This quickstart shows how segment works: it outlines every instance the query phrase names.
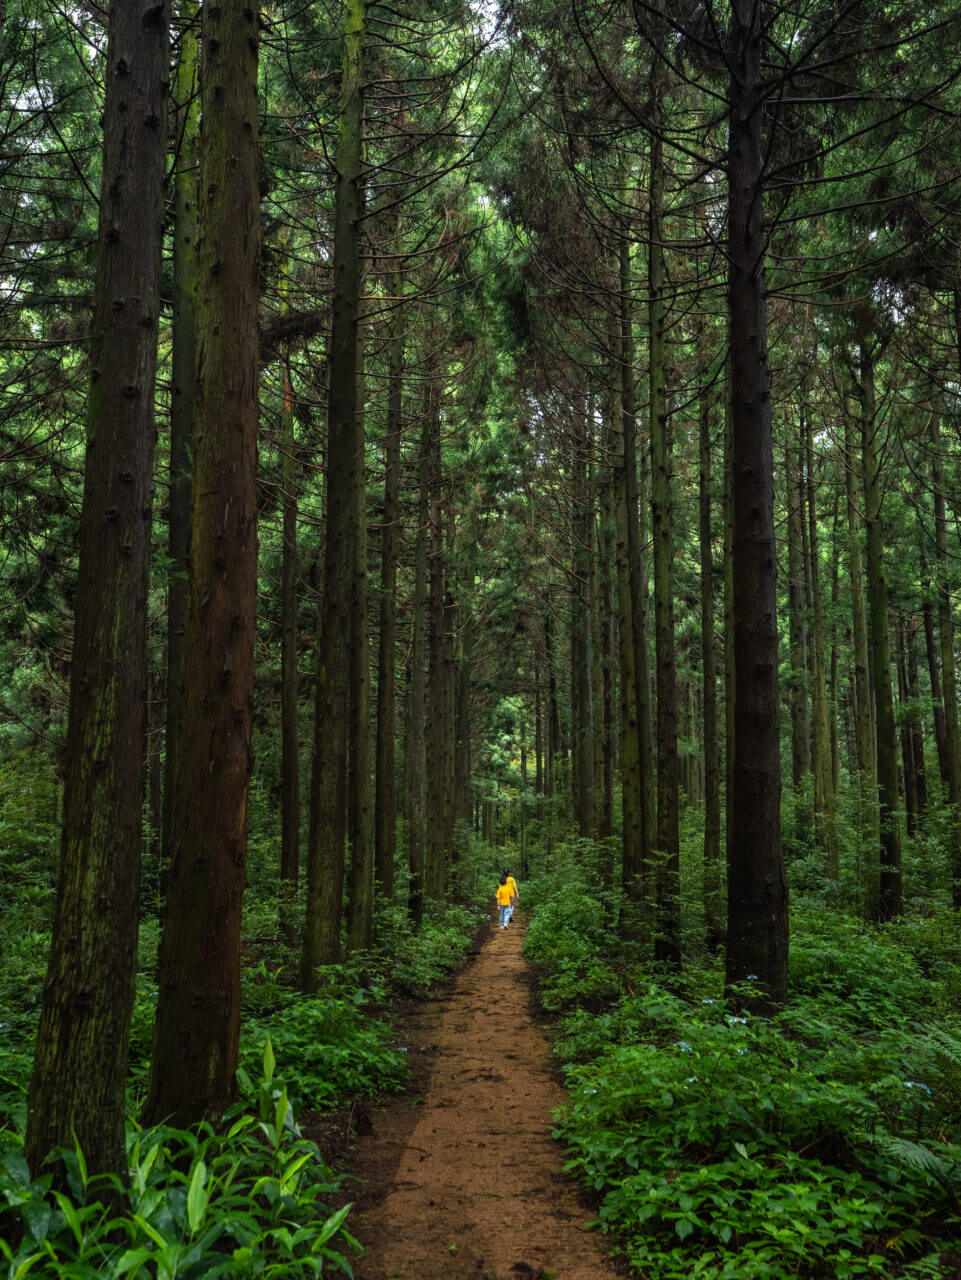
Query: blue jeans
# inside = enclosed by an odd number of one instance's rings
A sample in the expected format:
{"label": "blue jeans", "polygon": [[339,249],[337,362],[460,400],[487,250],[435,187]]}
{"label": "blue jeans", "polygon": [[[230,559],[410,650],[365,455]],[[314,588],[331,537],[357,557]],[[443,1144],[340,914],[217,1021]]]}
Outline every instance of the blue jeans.
{"label": "blue jeans", "polygon": [[510,905],[505,905],[499,907],[500,917],[500,927],[506,927],[511,917],[512,909]]}

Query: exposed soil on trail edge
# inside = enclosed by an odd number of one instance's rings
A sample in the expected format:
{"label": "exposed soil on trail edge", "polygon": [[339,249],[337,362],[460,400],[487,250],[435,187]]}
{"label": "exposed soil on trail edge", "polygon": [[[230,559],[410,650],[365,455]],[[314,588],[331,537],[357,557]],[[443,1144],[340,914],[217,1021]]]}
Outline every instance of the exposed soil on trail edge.
{"label": "exposed soil on trail edge", "polygon": [[584,1229],[592,1215],[571,1178],[562,1171],[562,1148],[551,1139],[552,1112],[565,1098],[552,1073],[547,1040],[530,1012],[527,967],[521,953],[523,921],[519,914],[507,931],[494,926],[446,996],[416,1005],[410,1019],[411,1089],[371,1115],[372,1132],[357,1137],[352,1169],[363,1180],[348,1227],[364,1243],[365,1251],[353,1264],[357,1280],[554,1280],[610,1280],[623,1273],[604,1256],[602,1236]]}

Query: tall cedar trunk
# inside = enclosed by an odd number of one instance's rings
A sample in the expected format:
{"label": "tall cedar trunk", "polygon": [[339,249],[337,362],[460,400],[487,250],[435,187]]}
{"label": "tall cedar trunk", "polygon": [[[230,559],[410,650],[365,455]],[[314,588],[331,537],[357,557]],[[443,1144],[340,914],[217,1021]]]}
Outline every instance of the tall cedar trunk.
{"label": "tall cedar trunk", "polygon": [[828,709],[829,713],[831,776],[832,794],[834,798],[834,817],[835,825],[833,834],[836,848],[838,836],[836,825],[840,766],[838,740],[839,679],[838,674],[839,652],[837,620],[840,606],[840,552],[839,519],[840,500],[839,495],[835,490],[833,504],[831,526],[831,599],[830,625],[825,638],[830,642],[830,660],[828,674]]}
{"label": "tall cedar trunk", "polygon": [[826,630],[825,626],[816,504],[815,463],[813,444],[813,429],[809,413],[805,404],[802,408],[802,435],[805,443],[806,461],[808,541],[811,589],[812,643],[811,650],[813,662],[814,748],[816,791],[820,796],[823,807],[817,827],[818,843],[826,854],[828,877],[837,879],[839,872],[836,806],[827,692]]}
{"label": "tall cedar trunk", "polygon": [[909,718],[911,733],[913,759],[915,771],[915,784],[919,819],[923,819],[928,806],[928,791],[923,728],[919,705],[920,701],[919,660],[917,638],[918,624],[915,616],[908,624],[907,641],[907,694],[911,704]]}
{"label": "tall cedar trunk", "polygon": [[298,587],[299,564],[297,533],[298,501],[298,481],[296,461],[296,445],[289,360],[281,362],[284,385],[281,474],[283,534],[281,586],[281,725],[282,747],[281,778],[281,867],[280,916],[282,930],[289,935],[292,924],[299,872],[300,812],[299,730],[298,723]]}
{"label": "tall cedar trunk", "polygon": [[920,553],[921,573],[921,602],[926,654],[930,683],[934,734],[939,765],[939,773],[943,795],[948,796],[950,780],[950,767],[938,652],[935,636],[931,586],[923,542],[925,535],[922,531],[922,544]]}
{"label": "tall cedar trunk", "polygon": [[[646,581],[643,564],[639,518],[636,402],[635,391],[635,350],[633,328],[633,289],[630,242],[625,234],[620,241],[620,335],[619,346],[621,394],[621,446],[625,500],[627,584],[630,593],[631,619],[630,634],[634,650],[634,708],[638,738],[638,774],[641,792],[637,814],[640,825],[638,870],[650,868],[655,810],[655,798],[651,744],[650,694],[646,629]],[[641,895],[643,885],[638,881],[629,892]]]}
{"label": "tall cedar trunk", "polygon": [[596,822],[597,838],[606,841],[613,833],[614,761],[613,726],[613,666],[614,622],[613,585],[616,530],[612,468],[610,464],[611,427],[609,414],[605,423],[602,456],[598,464],[598,512],[596,568],[597,596],[594,612],[597,621],[596,664],[599,686],[596,704],[599,708],[599,716],[595,715],[595,739],[599,744],[599,789],[602,800]]}
{"label": "tall cedar trunk", "polygon": [[778,723],[776,557],[773,509],[773,468],[769,379],[767,362],[761,87],[761,38],[764,9],[763,0],[732,0],[728,228],[730,343],[732,370],[732,405],[734,744],[732,830],[728,848],[728,913],[726,984],[744,981],[750,972],[769,1004],[777,1004],[787,996],[788,907],[780,828],[780,748]]}
{"label": "tall cedar trunk", "polygon": [[466,619],[462,617],[456,638],[454,674],[455,682],[454,756],[454,814],[455,830],[459,824],[468,824],[470,816],[470,682],[472,659],[472,648],[470,631]]}
{"label": "tall cedar trunk", "polygon": [[899,716],[899,733],[901,749],[903,787],[905,806],[906,831],[909,837],[916,835],[918,815],[917,780],[914,762],[914,745],[907,705],[909,701],[905,628],[902,618],[897,627],[897,652],[896,665],[898,681]]}
{"label": "tall cedar trunk", "polygon": [[845,472],[848,519],[848,555],[851,590],[854,663],[854,722],[861,809],[860,827],[865,857],[866,910],[870,919],[876,918],[878,911],[879,877],[878,852],[880,841],[875,743],[871,712],[872,693],[869,668],[867,623],[863,581],[861,519],[861,496],[859,451],[854,436],[853,414],[844,413],[845,444]]}
{"label": "tall cedar trunk", "polygon": [[169,865],[171,828],[184,654],[184,629],[188,587],[191,480],[190,461],[193,437],[197,271],[197,147],[200,124],[200,99],[197,93],[198,61],[198,5],[195,0],[182,0],[179,7],[180,53],[176,75],[178,159],[173,179],[173,290],[168,529],[168,586],[165,769],[163,807],[162,867]]}
{"label": "tall cedar trunk", "polygon": [[707,939],[712,946],[717,946],[723,938],[724,926],[721,891],[720,830],[720,754],[718,734],[716,662],[715,656],[714,573],[711,528],[711,404],[706,384],[708,363],[704,349],[704,335],[702,327],[698,333],[700,376],[699,403],[699,546],[700,560],[704,786],[705,808],[703,854],[703,898]]}
{"label": "tall cedar trunk", "polygon": [[539,797],[543,790],[543,750],[540,664],[535,660],[534,669],[535,691],[535,791]]}
{"label": "tall cedar trunk", "polygon": [[556,760],[559,748],[560,734],[560,720],[557,696],[557,687],[553,643],[553,618],[549,611],[544,619],[545,658],[548,671],[548,734],[547,763],[547,781],[546,794],[553,797],[556,781]]}
{"label": "tall cedar trunk", "polygon": [[660,138],[651,136],[648,237],[648,317],[651,454],[651,489],[656,671],[657,816],[656,823],[656,905],[655,958],[672,967],[680,963],[679,781],[677,681],[673,600],[673,520],[671,474],[671,424],[667,409],[665,357],[665,322],[662,212],[664,177]]}
{"label": "tall cedar trunk", "polygon": [[349,852],[347,930],[351,950],[367,948],[372,942],[374,878],[374,839],[370,736],[370,683],[369,603],[367,586],[368,542],[365,436],[364,349],[362,328],[359,324],[357,366],[357,411],[354,418],[352,535],[353,553],[350,612],[349,687],[348,794],[347,841]]}
{"label": "tall cedar trunk", "polygon": [[235,1097],[240,1025],[240,927],[246,873],[247,805],[251,769],[257,577],[256,439],[259,413],[257,320],[260,246],[257,75],[258,13],[236,0],[226,0],[221,6],[204,9],[197,319],[197,365],[190,585],[185,630],[185,661],[172,827],[170,883],[160,955],[153,1061],[146,1112],[152,1123],[168,1118],[178,1126],[220,1117]]}
{"label": "tall cedar trunk", "polygon": [[361,277],[360,220],[363,161],[363,95],[366,0],[350,0],[345,28],[340,119],[337,136],[328,438],[325,580],[318,635],[313,768],[308,846],[306,915],[300,969],[301,986],[307,993],[316,989],[316,966],[337,961],[340,951],[347,807],[347,766],[349,706],[349,652],[351,637],[351,587],[355,569],[355,482],[358,403],[358,337]]}
{"label": "tall cedar trunk", "polygon": [[84,482],[65,770],[60,863],[52,937],[29,1093],[25,1155],[36,1176],[51,1149],[79,1143],[91,1171],[125,1173],[124,1101],[137,943],[146,691],[146,628],[163,191],[169,13],[163,4],[142,14],[138,7],[113,3],[109,18],[98,256],[92,320]]}
{"label": "tall cedar trunk", "polygon": [[887,920],[901,913],[901,861],[898,810],[897,744],[895,727],[888,624],[888,590],[883,556],[884,536],[881,513],[883,489],[876,449],[877,423],[874,378],[874,354],[868,340],[864,339],[860,351],[860,373],[862,404],[862,454],[867,561],[868,614],[876,713],[876,750],[880,840],[880,860],[878,917]]}
{"label": "tall cedar trunk", "polygon": [[[451,577],[445,571],[444,650],[444,695],[443,786],[444,845],[445,861],[453,864],[457,855],[454,839],[454,830],[456,818],[456,668],[455,637],[457,612]],[[454,561],[454,515],[452,504],[448,501],[446,525],[450,535],[448,553],[445,557],[445,565]]]}
{"label": "tall cedar trunk", "polygon": [[724,607],[724,701],[725,721],[725,859],[728,863],[733,830],[732,809],[734,794],[734,708],[735,686],[733,608],[734,604],[733,553],[734,534],[733,515],[733,480],[731,390],[730,355],[728,365],[724,399],[724,458],[723,503],[724,564],[723,581]]}
{"label": "tall cedar trunk", "polygon": [[932,486],[934,502],[937,575],[937,591],[946,750],[948,769],[948,799],[953,811],[953,836],[950,855],[952,874],[952,900],[955,908],[961,907],[961,728],[958,717],[958,698],[952,611],[950,590],[944,481],[941,463],[940,424],[936,413],[931,415]]}
{"label": "tall cedar trunk", "polygon": [[[641,775],[633,598],[631,583],[630,511],[628,501],[627,464],[634,466],[632,452],[626,446],[629,423],[621,399],[612,392],[608,408],[612,446],[618,634],[618,654],[620,683],[620,765],[622,808],[622,843],[621,872],[623,887],[629,899],[639,902],[643,896],[643,881],[648,863],[643,814],[644,792]],[[618,334],[614,349],[619,361],[623,363],[622,339]]]}
{"label": "tall cedar trunk", "polygon": [[426,706],[428,555],[431,426],[428,412],[422,430],[419,461],[417,522],[414,558],[414,589],[411,613],[411,674],[409,696],[406,792],[405,805],[410,876],[408,906],[409,915],[415,927],[420,927],[423,917],[424,879],[424,830]]}
{"label": "tall cedar trunk", "polygon": [[578,413],[577,430],[574,441],[572,534],[573,558],[571,637],[572,776],[575,823],[582,838],[594,837],[594,772],[591,637],[590,623],[591,619],[590,585],[593,519],[587,478],[590,441],[588,416],[581,420]]}
{"label": "tall cedar trunk", "polygon": [[808,818],[803,797],[804,780],[810,766],[810,727],[808,693],[806,620],[804,603],[803,568],[801,557],[802,534],[801,530],[802,508],[798,469],[794,464],[791,447],[784,446],[784,473],[788,559],[789,644],[791,671],[789,691],[792,728],[791,738],[792,774],[796,833],[804,832]]}
{"label": "tall cedar trunk", "polygon": [[[394,868],[396,849],[395,732],[395,691],[397,555],[399,518],[400,454],[402,423],[402,399],[406,340],[404,307],[399,305],[394,313],[388,357],[388,398],[385,449],[385,481],[383,515],[381,531],[380,614],[378,661],[376,744],[376,787],[374,829],[375,853],[375,877],[380,892],[389,902],[394,896]],[[399,273],[393,288],[398,298],[403,295],[403,280]]]}
{"label": "tall cedar trunk", "polygon": [[428,594],[428,630],[429,672],[427,706],[427,754],[426,787],[427,823],[424,868],[424,891],[426,899],[437,901],[443,897],[445,884],[446,827],[444,790],[446,713],[444,538],[440,404],[439,387],[434,383],[429,392],[428,422],[430,430]]}

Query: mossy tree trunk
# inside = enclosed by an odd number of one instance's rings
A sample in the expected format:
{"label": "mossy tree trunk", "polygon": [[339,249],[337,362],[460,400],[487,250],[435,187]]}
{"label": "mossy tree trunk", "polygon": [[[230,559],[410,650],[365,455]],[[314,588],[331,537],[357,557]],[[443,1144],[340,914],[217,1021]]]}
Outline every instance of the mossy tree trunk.
{"label": "mossy tree trunk", "polygon": [[191,574],[185,630],[185,660],[172,827],[170,881],[160,955],[153,1061],[146,1112],[150,1121],[187,1125],[207,1116],[217,1121],[235,1097],[240,1025],[240,925],[246,870],[248,792],[251,769],[257,574],[256,442],[259,412],[258,306],[260,246],[257,68],[258,13],[235,0],[204,10],[195,409],[194,488],[191,529]]}
{"label": "mossy tree trunk", "polygon": [[335,962],[340,956],[347,818],[347,772],[352,584],[355,572],[355,479],[359,380],[358,372],[361,271],[360,234],[363,162],[364,49],[367,17],[365,0],[350,0],[345,29],[341,89],[341,114],[337,133],[330,373],[326,491],[327,495],[324,587],[318,640],[313,766],[307,860],[307,893],[305,925],[299,977],[303,991],[315,990],[317,965]]}
{"label": "mossy tree trunk", "polygon": [[146,10],[114,0],[108,18],[98,250],[92,323],[76,611],[71,666],[60,861],[52,937],[29,1093],[25,1156],[36,1176],[51,1148],[81,1146],[90,1171],[126,1174],[124,1104],[137,945],[147,671],[146,640],[156,368],[159,318],[170,11],[162,3]]}

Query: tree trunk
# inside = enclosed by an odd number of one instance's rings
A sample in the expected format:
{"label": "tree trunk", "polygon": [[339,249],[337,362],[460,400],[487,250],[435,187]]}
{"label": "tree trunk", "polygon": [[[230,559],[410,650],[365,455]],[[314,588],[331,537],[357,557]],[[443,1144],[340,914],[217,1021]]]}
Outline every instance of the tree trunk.
{"label": "tree trunk", "polygon": [[815,814],[819,846],[826,852],[826,870],[829,878],[837,880],[839,873],[836,808],[836,796],[834,788],[827,690],[826,630],[824,616],[814,470],[813,430],[807,406],[803,404],[801,427],[805,445],[809,557],[811,590],[812,622],[811,630],[814,686],[814,732],[813,736],[816,791],[824,808]]}
{"label": "tree trunk", "polygon": [[[402,425],[402,399],[405,356],[405,316],[403,306],[398,306],[394,313],[388,360],[388,402],[385,447],[385,485],[381,539],[380,614],[378,666],[376,746],[375,851],[375,876],[380,893],[389,901],[394,897],[394,867],[396,847],[395,736],[395,679],[397,562],[398,528],[400,516],[400,452]],[[403,280],[398,272],[393,291],[399,298],[403,293]]]}
{"label": "tree trunk", "polygon": [[281,929],[291,942],[292,919],[299,875],[300,811],[298,664],[298,591],[299,562],[297,536],[298,484],[292,391],[288,358],[282,362],[283,390],[283,413],[281,475],[283,526],[281,599],[281,726],[282,748],[281,773],[281,814],[280,919]]}
{"label": "tree trunk", "polygon": [[445,886],[446,833],[444,787],[446,738],[446,693],[444,531],[442,493],[441,414],[439,386],[435,384],[429,390],[428,424],[430,428],[429,535],[428,571],[429,577],[428,631],[429,669],[427,708],[427,759],[426,782],[427,826],[425,850],[424,893],[427,900],[438,901],[443,898]]}
{"label": "tree trunk", "polygon": [[751,974],[766,1003],[776,1005],[787,996],[788,905],[780,829],[780,769],[777,608],[770,395],[767,356],[761,88],[761,40],[764,6],[762,0],[732,0],[730,68],[728,253],[732,406],[734,746],[732,829],[728,850],[728,914],[726,982],[729,987]]}
{"label": "tree trunk", "polygon": [[251,768],[257,581],[256,441],[259,415],[257,322],[260,242],[257,74],[258,12],[232,0],[204,11],[197,321],[197,370],[190,585],[185,630],[185,661],[172,830],[170,883],[160,955],[153,1061],[146,1112],[152,1124],[167,1118],[181,1127],[207,1117],[216,1122],[235,1098],[240,1026],[240,934],[247,847],[247,806]]}
{"label": "tree trunk", "polygon": [[950,857],[952,880],[952,901],[955,909],[961,907],[961,730],[959,716],[952,608],[949,584],[949,566],[943,472],[941,461],[940,423],[935,412],[931,417],[932,486],[934,502],[937,575],[937,593],[945,726],[946,755],[948,767],[948,801],[952,808],[953,827]]}
{"label": "tree trunk", "polygon": [[[631,621],[630,634],[633,645],[633,659],[638,763],[636,768],[642,790],[638,812],[641,825],[639,863],[636,870],[650,868],[655,813],[654,764],[651,754],[650,677],[647,659],[647,587],[641,548],[639,493],[637,489],[637,422],[635,392],[635,345],[633,341],[633,286],[631,268],[631,241],[621,236],[621,340],[618,353],[621,358],[621,429],[623,458],[624,516],[626,523],[627,580],[631,596]],[[641,897],[642,887],[638,881],[630,892]]]}
{"label": "tree trunk", "polygon": [[126,1173],[124,1118],[129,1029],[134,995],[141,849],[146,681],[146,638],[156,366],[163,212],[164,147],[168,67],[169,13],[163,5],[146,12],[114,2],[109,15],[98,253],[92,319],[83,498],[66,751],[60,862],[53,930],[29,1092],[25,1155],[35,1177],[52,1148],[80,1146],[91,1172]]}
{"label": "tree trunk", "polygon": [[680,960],[679,784],[677,677],[674,633],[673,586],[673,518],[671,472],[671,426],[667,408],[665,361],[665,324],[662,210],[664,178],[660,138],[651,136],[648,239],[648,318],[652,499],[651,503],[653,556],[656,673],[657,814],[656,827],[656,909],[655,958],[669,967],[678,967]]}
{"label": "tree trunk", "polygon": [[921,603],[926,653],[930,681],[934,734],[939,765],[939,775],[944,796],[948,796],[950,781],[950,763],[948,755],[947,737],[939,663],[933,617],[931,585],[923,545],[920,552],[921,564]]}
{"label": "tree trunk", "polygon": [[431,425],[428,412],[422,430],[419,462],[418,511],[414,558],[414,590],[411,614],[411,674],[408,722],[406,817],[410,877],[408,912],[415,928],[419,928],[423,918],[424,876],[424,824],[426,701],[428,557]]}
{"label": "tree trunk", "polygon": [[358,336],[361,280],[360,221],[363,162],[363,97],[366,0],[350,0],[345,31],[341,94],[341,110],[336,149],[332,321],[330,345],[330,388],[328,404],[327,515],[325,550],[325,584],[317,649],[313,775],[308,846],[306,915],[300,970],[301,987],[306,993],[316,989],[317,965],[337,962],[340,952],[347,807],[347,763],[349,707],[349,654],[351,634],[351,585],[355,569],[355,480],[358,403]]}
{"label": "tree trunk", "polygon": [[877,857],[880,841],[877,787],[876,752],[871,712],[872,695],[869,666],[867,625],[863,581],[861,530],[860,462],[854,436],[854,425],[851,413],[844,413],[845,444],[845,474],[847,495],[849,574],[851,584],[855,703],[854,712],[861,809],[860,825],[865,853],[866,907],[868,918],[875,919],[878,913],[879,870]]}
{"label": "tree trunk", "polygon": [[898,682],[899,712],[899,731],[902,761],[902,772],[905,807],[906,830],[909,838],[917,833],[918,814],[917,781],[914,759],[914,745],[907,705],[909,701],[905,627],[902,619],[897,628],[897,656],[896,663]]}
{"label": "tree trunk", "polygon": [[[634,425],[623,408],[623,377],[620,404],[612,391],[609,406],[613,463],[613,484],[616,534],[615,557],[617,583],[618,651],[620,682],[620,749],[622,812],[622,838],[621,877],[624,890],[630,900],[640,902],[644,892],[644,878],[648,864],[643,809],[644,791],[641,774],[636,661],[636,646],[634,640],[634,595],[631,582],[631,549],[628,471],[636,465],[627,438]],[[623,366],[623,326],[614,351]]]}
{"label": "tree trunk", "polygon": [[184,630],[188,586],[191,483],[190,464],[193,436],[197,275],[197,150],[200,122],[200,100],[197,91],[198,65],[197,0],[182,0],[179,7],[180,53],[176,75],[176,120],[180,154],[173,179],[173,290],[168,529],[168,586],[165,772],[163,795],[163,830],[161,863],[164,870],[169,865],[172,816],[184,654]]}
{"label": "tree trunk", "polygon": [[703,325],[698,331],[699,358],[701,382],[699,396],[699,540],[700,564],[702,677],[703,683],[703,743],[705,808],[703,854],[703,898],[706,934],[710,945],[715,948],[723,939],[724,925],[721,892],[720,831],[720,754],[718,734],[714,604],[714,572],[711,530],[711,405],[706,384],[708,363],[704,349]]}
{"label": "tree trunk", "polygon": [[572,575],[571,629],[572,790],[575,823],[579,835],[588,839],[594,837],[594,773],[591,631],[591,605],[589,588],[591,572],[593,519],[588,484],[588,456],[591,446],[588,419],[577,414],[578,428],[574,442],[574,455],[572,460],[573,504],[571,527],[573,554]]}
{"label": "tree trunk", "polygon": [[802,511],[800,468],[793,465],[791,448],[786,445],[784,452],[784,478],[788,553],[789,645],[791,665],[789,692],[792,728],[791,740],[795,822],[796,835],[805,832],[810,817],[803,796],[804,780],[809,770],[811,753],[808,690],[806,621],[804,602],[804,571],[801,557],[802,535],[801,527]]}
{"label": "tree trunk", "polygon": [[883,555],[884,539],[881,511],[883,488],[876,449],[877,428],[874,377],[874,356],[867,339],[863,340],[860,349],[860,373],[862,404],[862,449],[867,559],[868,611],[876,713],[876,749],[881,862],[879,881],[878,916],[886,921],[901,913],[901,865],[898,811],[897,745],[894,716],[888,624],[888,594]]}

